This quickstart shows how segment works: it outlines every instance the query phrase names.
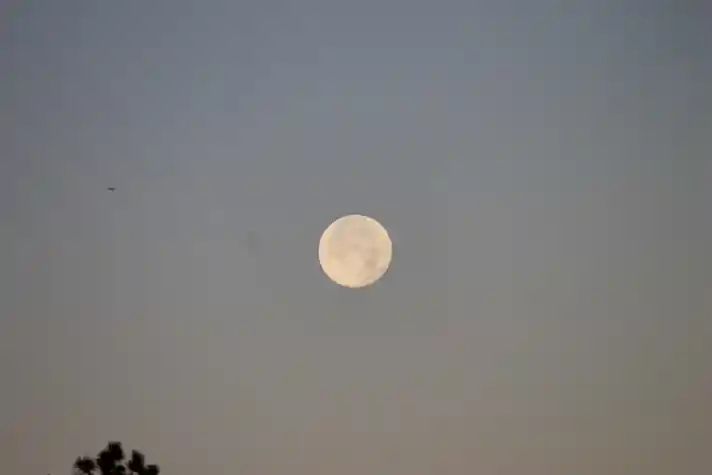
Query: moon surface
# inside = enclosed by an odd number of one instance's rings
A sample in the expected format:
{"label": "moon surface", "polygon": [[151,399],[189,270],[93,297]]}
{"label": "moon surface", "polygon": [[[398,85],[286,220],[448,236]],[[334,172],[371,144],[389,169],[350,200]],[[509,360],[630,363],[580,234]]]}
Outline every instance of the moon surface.
{"label": "moon surface", "polygon": [[347,215],[338,219],[326,228],[321,237],[318,249],[318,256],[320,264],[324,272],[331,280],[340,285],[349,288],[360,288],[368,286],[379,280],[387,271],[392,259],[392,242],[386,229],[375,219],[361,215]]}

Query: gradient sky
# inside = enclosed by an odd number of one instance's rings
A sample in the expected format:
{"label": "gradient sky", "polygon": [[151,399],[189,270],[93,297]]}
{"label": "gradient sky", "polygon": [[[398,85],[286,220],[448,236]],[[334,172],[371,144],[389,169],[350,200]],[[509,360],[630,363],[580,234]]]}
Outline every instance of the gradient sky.
{"label": "gradient sky", "polygon": [[[712,60],[712,8],[701,1],[525,0],[268,0],[182,1],[10,0],[0,12],[0,461],[6,474],[63,475],[78,455],[96,453],[111,439],[141,450],[168,475],[489,475],[659,475],[712,473],[712,425]],[[316,258],[318,236],[333,219],[348,212],[372,215],[388,228],[395,240],[393,265],[383,281],[364,291],[344,290],[324,279]]]}

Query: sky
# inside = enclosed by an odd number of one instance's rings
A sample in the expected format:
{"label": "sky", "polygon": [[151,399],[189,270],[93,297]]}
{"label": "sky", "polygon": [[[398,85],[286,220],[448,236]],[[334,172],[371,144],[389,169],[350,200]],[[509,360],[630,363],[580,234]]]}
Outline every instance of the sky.
{"label": "sky", "polygon": [[[166,474],[263,475],[606,475],[707,473],[712,469],[708,441],[712,439],[712,212],[712,40],[712,9],[706,2],[661,0],[358,0],[125,0],[11,0],[0,7],[0,407],[0,461],[6,474],[68,474],[76,456],[96,454],[111,439],[140,450]],[[395,241],[392,267],[377,285],[355,292],[326,280],[317,262],[318,237],[333,219],[351,213],[371,215],[385,226]]]}

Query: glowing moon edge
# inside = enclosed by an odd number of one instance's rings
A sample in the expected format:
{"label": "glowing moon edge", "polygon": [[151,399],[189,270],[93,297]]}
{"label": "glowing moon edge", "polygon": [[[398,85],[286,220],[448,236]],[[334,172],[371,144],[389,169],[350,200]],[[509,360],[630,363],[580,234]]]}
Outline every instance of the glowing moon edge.
{"label": "glowing moon edge", "polygon": [[324,230],[319,241],[318,256],[321,267],[325,275],[335,283],[347,288],[356,289],[371,286],[384,277],[391,265],[393,254],[393,244],[389,234],[385,227],[375,219],[366,215],[352,214],[343,216],[335,220]]}

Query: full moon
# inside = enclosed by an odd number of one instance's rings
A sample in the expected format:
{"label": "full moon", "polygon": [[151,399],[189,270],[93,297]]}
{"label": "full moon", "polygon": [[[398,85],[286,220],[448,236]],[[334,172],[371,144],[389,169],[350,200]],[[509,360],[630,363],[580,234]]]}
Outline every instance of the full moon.
{"label": "full moon", "polygon": [[333,281],[342,286],[350,288],[360,288],[373,284],[385,274],[391,262],[392,256],[392,243],[387,231],[379,222],[372,218],[360,215],[348,215],[338,219],[326,228],[321,237],[318,249],[318,256],[320,264],[325,274]]}

